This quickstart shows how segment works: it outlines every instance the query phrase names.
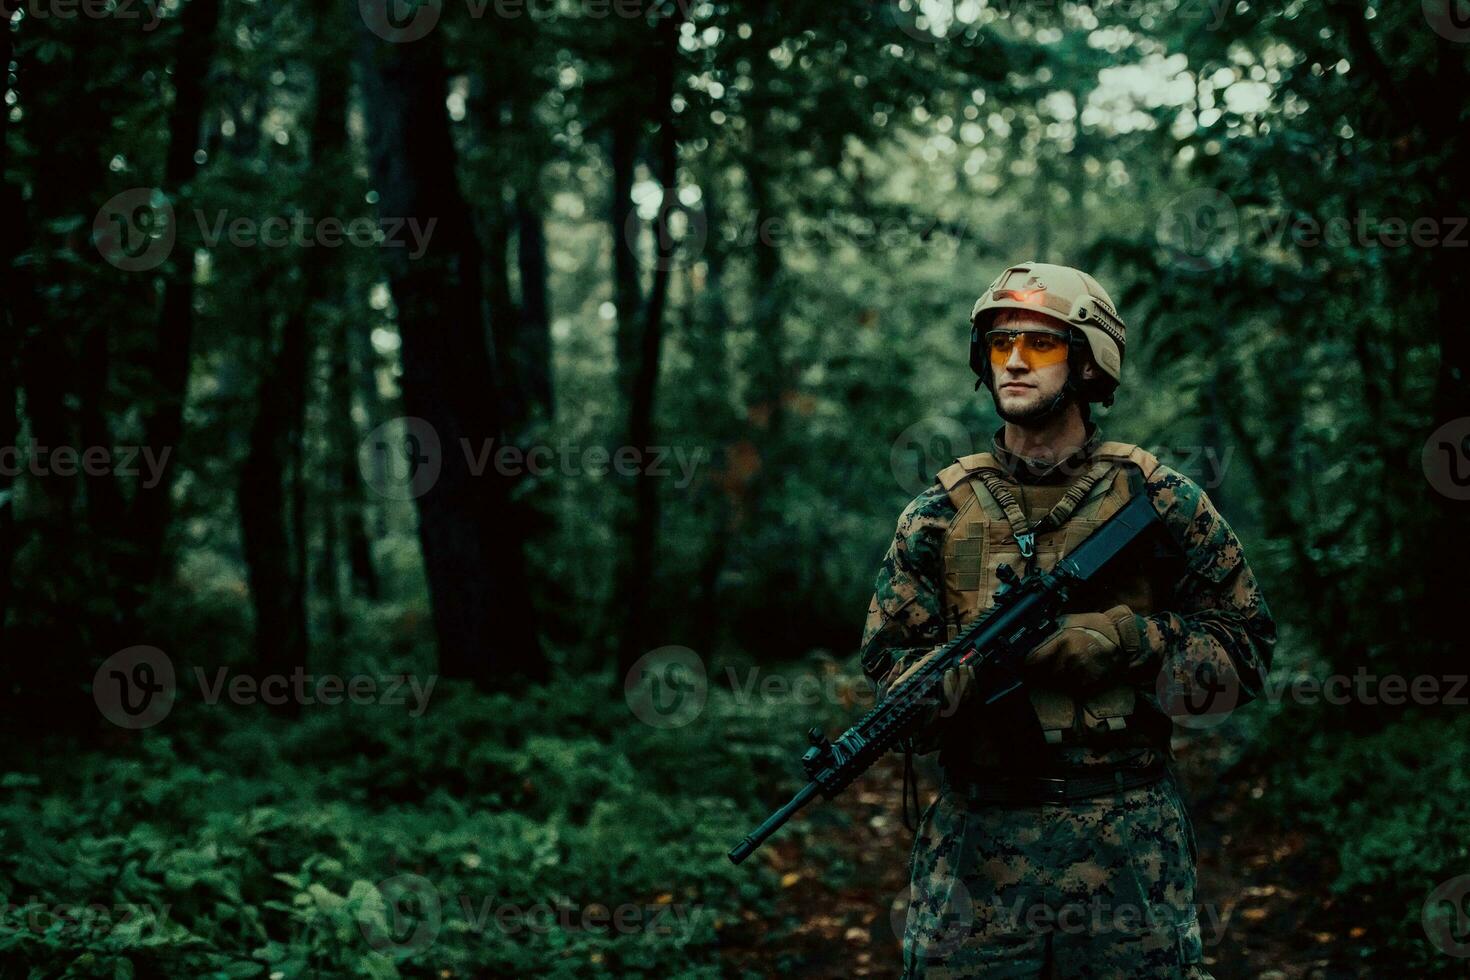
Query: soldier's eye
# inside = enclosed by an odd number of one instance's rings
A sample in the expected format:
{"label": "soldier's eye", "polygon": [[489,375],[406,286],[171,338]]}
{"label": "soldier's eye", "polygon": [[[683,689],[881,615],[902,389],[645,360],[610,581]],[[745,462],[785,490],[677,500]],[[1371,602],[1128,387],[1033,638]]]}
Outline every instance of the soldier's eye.
{"label": "soldier's eye", "polygon": [[1039,353],[1049,352],[1055,350],[1058,345],[1058,339],[1052,335],[1044,334],[1033,334],[1028,336],[1028,346],[1033,350]]}

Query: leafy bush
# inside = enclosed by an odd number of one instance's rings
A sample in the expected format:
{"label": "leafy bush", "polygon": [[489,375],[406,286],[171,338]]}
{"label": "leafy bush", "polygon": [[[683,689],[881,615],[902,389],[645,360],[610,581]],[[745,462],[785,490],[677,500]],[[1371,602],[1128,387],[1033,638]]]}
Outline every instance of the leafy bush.
{"label": "leafy bush", "polygon": [[1275,820],[1307,830],[1334,851],[1340,871],[1331,888],[1361,913],[1379,918],[1367,931],[1373,942],[1363,952],[1424,975],[1458,968],[1462,961],[1450,959],[1427,942],[1421,913],[1430,891],[1441,882],[1470,872],[1470,819],[1464,804],[1470,797],[1470,718],[1462,713],[1449,717],[1408,716],[1371,735],[1350,737],[1325,729],[1290,740],[1290,770],[1265,799]]}
{"label": "leafy bush", "polygon": [[673,731],[635,724],[602,680],[563,680],[518,696],[486,695],[442,681],[421,718],[380,705],[319,706],[294,723],[241,707],[196,705],[134,740],[123,752],[79,754],[4,775],[0,822],[0,961],[28,964],[38,975],[227,977],[499,975],[716,977],[719,930],[745,909],[769,910],[776,875],[757,861],[735,870],[723,855],[760,815],[769,793],[756,791],[758,771],[784,751],[773,739],[793,737],[778,705],[740,703],[716,685],[697,721]]}

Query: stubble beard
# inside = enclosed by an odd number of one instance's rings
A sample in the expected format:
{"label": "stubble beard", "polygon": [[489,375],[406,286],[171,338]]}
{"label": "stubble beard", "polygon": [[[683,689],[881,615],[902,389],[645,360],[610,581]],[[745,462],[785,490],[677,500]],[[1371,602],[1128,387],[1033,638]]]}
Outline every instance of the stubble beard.
{"label": "stubble beard", "polygon": [[999,395],[992,388],[997,414],[1006,423],[1022,426],[1038,423],[1050,418],[1064,409],[1071,399],[1064,387],[1062,392],[1045,397],[1038,398],[1035,402],[1019,409],[1007,409]]}

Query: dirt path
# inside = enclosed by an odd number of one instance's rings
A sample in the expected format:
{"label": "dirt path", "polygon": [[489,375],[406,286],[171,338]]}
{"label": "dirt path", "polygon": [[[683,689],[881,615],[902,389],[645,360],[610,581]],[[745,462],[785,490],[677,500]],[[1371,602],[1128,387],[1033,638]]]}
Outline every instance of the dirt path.
{"label": "dirt path", "polygon": [[[770,921],[754,912],[723,936],[730,975],[891,978],[899,974],[903,900],[907,897],[907,863],[912,838],[899,818],[900,763],[894,758],[885,760],[834,803],[818,805],[809,836],[790,832],[770,844],[764,858],[784,877],[777,915]],[[1247,799],[1264,788],[1263,776],[1238,777],[1226,785],[1217,779],[1220,746],[1207,737],[1176,746],[1179,770],[1199,840],[1199,895],[1207,966],[1217,979],[1335,980],[1370,976],[1354,954],[1363,934],[1348,910],[1335,908],[1326,890],[1337,869],[1313,862],[1300,835],[1283,834],[1266,826],[1246,825]],[[929,777],[921,788],[932,795],[934,780]]]}

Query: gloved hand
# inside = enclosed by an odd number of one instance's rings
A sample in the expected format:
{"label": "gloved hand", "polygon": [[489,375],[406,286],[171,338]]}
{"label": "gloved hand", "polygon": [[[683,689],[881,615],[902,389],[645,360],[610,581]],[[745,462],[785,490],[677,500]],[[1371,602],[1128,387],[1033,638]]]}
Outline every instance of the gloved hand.
{"label": "gloved hand", "polygon": [[1109,681],[1114,680],[1140,652],[1141,644],[1137,622],[1131,609],[1125,605],[1119,605],[1101,613],[1071,614],[1061,616],[1059,629],[1030,652],[1024,663],[1029,678],[1068,692],[1085,693],[1105,687]]}
{"label": "gloved hand", "polygon": [[952,667],[946,670],[942,678],[943,699],[939,713],[940,717],[945,718],[952,716],[967,699],[972,691],[975,679],[973,666],[966,665],[959,667]]}
{"label": "gloved hand", "polygon": [[[950,667],[945,671],[941,680],[942,689],[936,703],[928,704],[922,716],[923,720],[915,727],[921,731],[927,731],[938,722],[953,717],[962,703],[969,697],[973,689],[975,678],[973,666]],[[908,661],[904,665],[895,667],[878,685],[877,696],[878,700],[885,698],[893,688],[899,685],[942,648],[937,647],[920,658]]]}

